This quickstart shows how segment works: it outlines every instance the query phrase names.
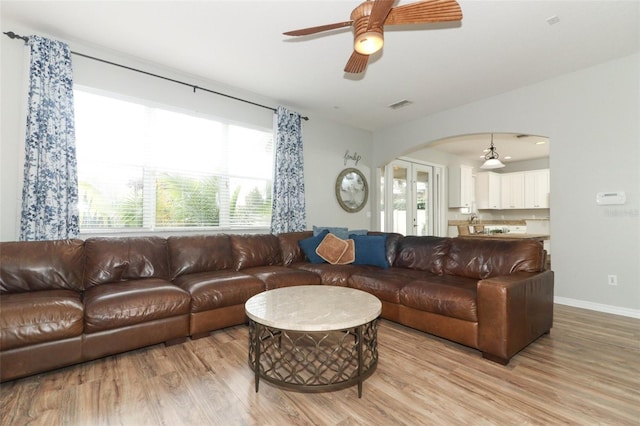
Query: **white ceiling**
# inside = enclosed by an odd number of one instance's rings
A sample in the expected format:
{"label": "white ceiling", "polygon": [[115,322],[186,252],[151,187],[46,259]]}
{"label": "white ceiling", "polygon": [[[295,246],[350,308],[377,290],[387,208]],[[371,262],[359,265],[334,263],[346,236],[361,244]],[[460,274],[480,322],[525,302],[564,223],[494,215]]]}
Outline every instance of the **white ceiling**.
{"label": "white ceiling", "polygon": [[[500,159],[503,163],[507,164],[513,162],[545,158],[549,157],[550,142],[547,137],[535,135],[497,133],[493,135],[493,142]],[[491,134],[473,134],[443,139],[429,144],[428,148],[438,150],[449,153],[473,162],[478,162],[483,161],[482,157],[487,154],[491,141]]]}
{"label": "white ceiling", "polygon": [[[348,20],[352,9],[359,4],[358,0],[315,1],[307,0],[273,1],[103,1],[43,2],[2,0],[0,12],[5,23],[13,22],[37,29],[43,35],[59,38],[70,43],[111,51],[258,94],[308,114],[313,121],[314,115],[364,129],[375,130],[401,123],[636,52],[640,49],[640,1],[486,1],[476,0],[460,1],[464,18],[460,25],[420,25],[386,28],[384,50],[372,58],[365,73],[358,75],[344,74],[343,68],[352,51],[352,34],[348,28],[305,38],[294,38],[281,35],[284,31]],[[411,101],[411,105],[393,111],[387,106],[405,99]],[[546,21],[555,16],[559,22],[551,25]],[[396,4],[408,4],[412,0],[399,0]]]}

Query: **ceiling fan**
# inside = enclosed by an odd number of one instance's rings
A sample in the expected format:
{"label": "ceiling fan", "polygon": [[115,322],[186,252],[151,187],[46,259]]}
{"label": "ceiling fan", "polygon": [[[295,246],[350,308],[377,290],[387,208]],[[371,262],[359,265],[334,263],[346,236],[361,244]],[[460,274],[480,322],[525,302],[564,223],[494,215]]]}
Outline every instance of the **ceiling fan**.
{"label": "ceiling fan", "polygon": [[284,35],[295,36],[303,36],[345,27],[352,26],[354,34],[354,51],[343,70],[348,73],[361,73],[365,69],[370,55],[380,50],[383,44],[383,30],[385,25],[401,25],[458,21],[462,19],[462,14],[459,4],[454,0],[425,0],[400,6],[392,7],[396,0],[366,0],[353,10],[349,21],[341,22],[285,32]]}

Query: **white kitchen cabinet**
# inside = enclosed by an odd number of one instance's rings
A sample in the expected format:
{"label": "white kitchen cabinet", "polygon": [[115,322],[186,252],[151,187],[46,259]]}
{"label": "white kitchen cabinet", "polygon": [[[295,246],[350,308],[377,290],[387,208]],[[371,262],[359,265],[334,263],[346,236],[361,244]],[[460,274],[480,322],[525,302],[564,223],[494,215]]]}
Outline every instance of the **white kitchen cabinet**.
{"label": "white kitchen cabinet", "polygon": [[501,184],[501,209],[521,209],[525,208],[525,172],[517,172],[515,173],[508,173],[502,174],[500,178]]}
{"label": "white kitchen cabinet", "polygon": [[549,169],[542,169],[522,172],[500,174],[492,172],[481,172],[476,174],[476,205],[478,209],[538,209],[549,208],[550,177]]}
{"label": "white kitchen cabinet", "polygon": [[506,227],[506,229],[508,233],[519,234],[526,234],[527,232],[527,226],[510,225]]}
{"label": "white kitchen cabinet", "polygon": [[548,168],[541,170],[525,171],[525,208],[549,208],[550,176]]}
{"label": "white kitchen cabinet", "polygon": [[449,207],[452,208],[463,208],[461,207],[471,208],[473,199],[473,167],[471,166],[460,165],[460,166],[449,168]]}
{"label": "white kitchen cabinet", "polygon": [[482,172],[477,173],[475,182],[476,184],[476,205],[477,209],[501,209],[501,175],[493,172]]}

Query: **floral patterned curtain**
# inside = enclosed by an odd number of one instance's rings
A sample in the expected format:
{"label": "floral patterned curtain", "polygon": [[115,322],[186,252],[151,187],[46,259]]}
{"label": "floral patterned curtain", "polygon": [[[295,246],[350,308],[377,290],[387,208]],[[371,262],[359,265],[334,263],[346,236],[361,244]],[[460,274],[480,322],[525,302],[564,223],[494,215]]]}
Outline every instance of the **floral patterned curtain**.
{"label": "floral patterned curtain", "polygon": [[24,179],[20,236],[20,240],[45,240],[75,238],[79,232],[77,167],[76,162],[71,55],[69,47],[64,43],[36,36],[29,36],[30,56],[30,74],[24,172]]}
{"label": "floral patterned curtain", "polygon": [[305,197],[303,162],[303,148],[301,128],[301,117],[298,113],[292,112],[280,105],[276,110],[277,118],[275,153],[275,166],[271,226],[271,232],[275,234],[286,232],[302,231],[306,229],[306,220]]}

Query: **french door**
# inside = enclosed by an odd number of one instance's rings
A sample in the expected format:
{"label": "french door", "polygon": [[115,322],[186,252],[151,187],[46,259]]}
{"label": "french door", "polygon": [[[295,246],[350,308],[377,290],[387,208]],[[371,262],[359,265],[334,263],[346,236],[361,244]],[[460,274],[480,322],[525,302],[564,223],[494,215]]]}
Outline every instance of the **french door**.
{"label": "french door", "polygon": [[383,198],[381,213],[381,227],[389,232],[396,232],[405,235],[443,235],[441,219],[444,213],[442,212],[443,168],[438,166],[427,165],[404,160],[395,160],[385,166],[382,178]]}

